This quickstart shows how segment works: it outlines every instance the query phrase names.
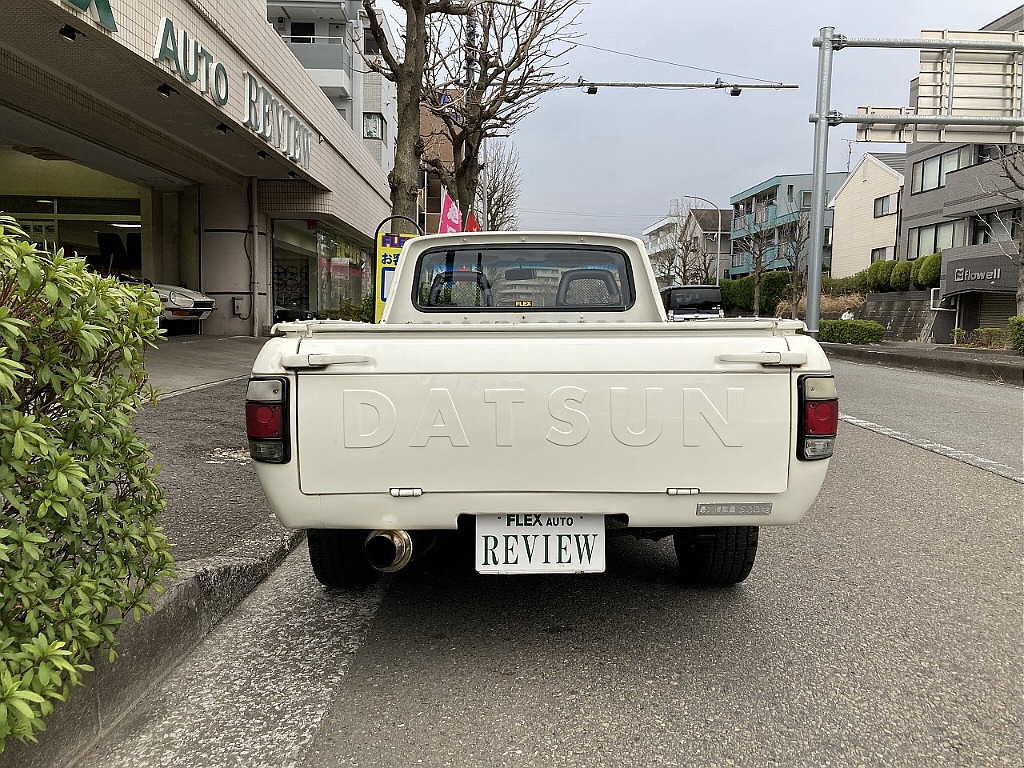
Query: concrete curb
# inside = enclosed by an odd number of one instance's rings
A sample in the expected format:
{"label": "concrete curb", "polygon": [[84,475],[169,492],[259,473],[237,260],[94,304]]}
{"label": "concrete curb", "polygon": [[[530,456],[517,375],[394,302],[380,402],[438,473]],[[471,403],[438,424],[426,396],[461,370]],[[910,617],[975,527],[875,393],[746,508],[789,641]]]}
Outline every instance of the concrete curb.
{"label": "concrete curb", "polygon": [[829,343],[821,343],[827,355],[835,358],[871,364],[941,373],[999,382],[1021,386],[1024,382],[1024,358],[1019,362],[1003,359],[986,359],[986,355],[970,356],[945,353],[940,356],[932,355],[921,355],[892,349]]}
{"label": "concrete curb", "polygon": [[9,743],[0,763],[21,768],[53,768],[57,766],[73,766],[105,732],[130,712],[157,682],[177,665],[211,630],[214,626],[275,569],[302,540],[306,532],[282,529],[274,524],[277,530],[263,536],[265,526],[258,527],[248,541],[242,541],[226,553],[208,558],[180,563],[178,577],[156,601],[153,613],[137,623],[129,619],[118,634],[118,658],[109,664],[105,657],[94,659],[95,672],[85,676],[85,684],[71,691],[66,703],[58,705],[47,719],[47,731],[39,735],[39,744]]}

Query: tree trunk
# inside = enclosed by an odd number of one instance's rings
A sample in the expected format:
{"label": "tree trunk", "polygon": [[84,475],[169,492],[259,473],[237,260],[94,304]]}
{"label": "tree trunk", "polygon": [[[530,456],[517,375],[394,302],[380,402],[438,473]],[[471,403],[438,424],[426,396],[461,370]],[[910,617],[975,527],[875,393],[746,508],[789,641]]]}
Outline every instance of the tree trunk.
{"label": "tree trunk", "polygon": [[[407,8],[407,17],[405,41],[405,56],[401,66],[395,74],[398,118],[395,164],[388,177],[391,195],[392,215],[405,217],[417,222],[421,170],[419,161],[423,151],[421,133],[420,110],[423,68],[426,62],[427,42],[423,9],[416,4],[410,4]],[[397,218],[392,224],[392,229],[401,233],[411,233],[416,231],[411,224]]]}

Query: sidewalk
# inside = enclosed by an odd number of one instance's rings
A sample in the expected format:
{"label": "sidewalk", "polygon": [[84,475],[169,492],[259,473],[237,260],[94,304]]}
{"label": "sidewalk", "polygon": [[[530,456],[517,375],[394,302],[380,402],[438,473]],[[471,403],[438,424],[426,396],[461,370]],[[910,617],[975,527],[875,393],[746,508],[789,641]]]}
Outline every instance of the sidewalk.
{"label": "sidewalk", "polygon": [[1021,386],[1024,382],[1024,357],[1008,351],[989,350],[912,342],[883,342],[872,345],[859,345],[822,343],[828,357],[871,364],[954,375]]}
{"label": "sidewalk", "polygon": [[[284,530],[273,517],[263,497],[247,450],[243,410],[246,378],[264,340],[247,337],[183,336],[172,337],[147,354],[147,370],[161,397],[157,405],[144,408],[134,423],[163,469],[157,479],[167,496],[167,508],[160,521],[173,544],[179,575],[156,602],[156,611],[139,623],[127,622],[118,637],[119,657],[112,665],[97,659],[96,670],[48,720],[48,731],[40,735],[40,745],[10,744],[0,763],[25,768],[54,768],[71,764],[111,725],[129,712],[155,681],[172,668],[302,540],[302,532]],[[1015,355],[926,344],[892,342],[867,346],[824,344],[831,358],[959,375],[1021,385],[1024,358]]]}

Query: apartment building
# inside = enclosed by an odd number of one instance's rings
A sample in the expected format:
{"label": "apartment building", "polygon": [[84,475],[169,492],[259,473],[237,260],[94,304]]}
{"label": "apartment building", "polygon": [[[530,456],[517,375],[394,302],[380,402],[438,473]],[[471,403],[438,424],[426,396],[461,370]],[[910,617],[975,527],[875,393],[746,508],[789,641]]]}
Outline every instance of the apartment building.
{"label": "apartment building", "polygon": [[[793,174],[772,177],[731,197],[733,215],[731,225],[732,251],[728,277],[733,278],[743,277],[754,272],[759,259],[762,271],[785,270],[806,262],[810,243],[809,231],[812,190],[812,174]],[[827,206],[848,176],[847,172],[826,173],[826,199],[823,264],[828,268],[831,258],[832,210]]]}
{"label": "apartment building", "polygon": [[[912,260],[940,251],[944,254],[939,292],[946,306],[955,311],[952,323],[936,324],[936,342],[951,342],[950,327],[972,330],[979,327],[1005,327],[1010,316],[1015,315],[1022,192],[1008,182],[1005,163],[1024,169],[1023,146],[962,143],[909,143],[906,162],[910,185],[903,197],[898,258]],[[982,28],[997,31],[1024,31],[1024,5]],[[911,87],[911,103],[916,103],[916,80]]]}
{"label": "apartment building", "polygon": [[864,270],[875,261],[894,260],[896,256],[900,203],[904,183],[905,155],[896,153],[869,153],[864,155],[837,191],[832,201],[833,221],[831,272],[832,277],[845,277]]}
{"label": "apartment building", "polygon": [[731,231],[732,209],[686,207],[677,200],[671,200],[669,215],[644,230],[642,234],[660,287],[687,284],[712,284],[727,276],[731,255]]}

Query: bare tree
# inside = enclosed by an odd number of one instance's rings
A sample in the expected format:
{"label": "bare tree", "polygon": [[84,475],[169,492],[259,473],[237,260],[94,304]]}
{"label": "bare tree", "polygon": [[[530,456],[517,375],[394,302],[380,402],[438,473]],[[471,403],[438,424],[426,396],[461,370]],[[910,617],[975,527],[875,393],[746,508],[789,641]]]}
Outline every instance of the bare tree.
{"label": "bare tree", "polygon": [[1016,254],[1006,254],[1010,259],[1016,258],[1017,270],[1017,285],[1016,298],[1017,316],[1024,316],[1024,148],[1012,145],[1014,150],[1009,151],[999,146],[998,157],[1002,170],[1002,175],[1009,185],[1000,190],[1001,195],[1012,204],[1011,209],[1007,211],[1003,225],[1007,233],[1012,234],[1016,224]]}
{"label": "bare tree", "polygon": [[[721,235],[718,230],[719,213],[717,209],[700,207],[691,203],[689,198],[683,198],[682,217],[682,224],[677,233],[681,277],[684,284],[715,284],[718,270],[718,261],[721,255],[718,251],[718,239]],[[714,226],[714,246],[710,243],[708,227]]]}
{"label": "bare tree", "polygon": [[743,253],[749,254],[754,286],[753,312],[756,318],[760,315],[761,280],[763,275],[774,260],[777,247],[776,230],[772,229],[758,229],[755,223],[752,227],[745,218],[741,217],[739,229],[735,231],[734,238],[735,248]]}
{"label": "bare tree", "polygon": [[427,23],[433,40],[425,69],[424,100],[438,117],[451,142],[453,160],[450,168],[437,157],[423,156],[423,161],[456,195],[460,209],[468,213],[476,200],[482,164],[481,149],[486,139],[506,138],[523,118],[535,110],[537,97],[557,86],[556,74],[577,35],[573,30],[580,14],[582,0],[535,0],[531,3],[478,0],[462,18],[439,13]]}
{"label": "bare tree", "polygon": [[519,156],[515,146],[511,141],[496,141],[488,144],[484,172],[483,192],[484,208],[484,230],[514,230],[518,228],[518,219],[517,212],[521,182],[521,174],[519,166]]}
{"label": "bare tree", "polygon": [[405,12],[402,56],[392,50],[372,0],[363,0],[363,7],[367,15],[370,29],[380,50],[380,57],[363,57],[367,66],[396,84],[398,118],[395,165],[389,176],[389,182],[393,215],[416,220],[423,145],[420,133],[420,107],[423,92],[424,74],[428,58],[428,20],[437,15],[454,16],[467,16],[478,4],[472,0],[393,0],[394,4]]}
{"label": "bare tree", "polygon": [[790,287],[791,317],[797,320],[799,299],[803,289],[804,280],[807,267],[808,244],[810,236],[810,216],[808,211],[801,211],[795,220],[780,227],[778,254],[781,260],[785,262],[790,272]]}

